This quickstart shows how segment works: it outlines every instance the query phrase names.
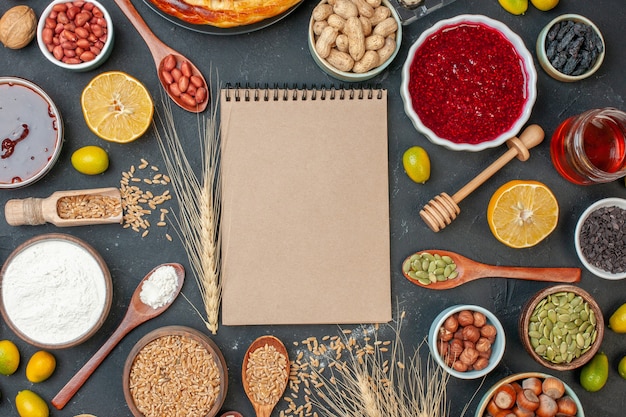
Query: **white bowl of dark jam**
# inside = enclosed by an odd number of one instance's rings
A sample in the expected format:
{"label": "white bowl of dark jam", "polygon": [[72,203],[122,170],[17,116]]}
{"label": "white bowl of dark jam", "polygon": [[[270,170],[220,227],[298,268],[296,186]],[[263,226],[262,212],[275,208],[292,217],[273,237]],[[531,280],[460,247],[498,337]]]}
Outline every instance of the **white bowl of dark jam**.
{"label": "white bowl of dark jam", "polygon": [[417,130],[422,133],[432,142],[452,150],[467,151],[478,151],[499,146],[518,134],[529,118],[537,96],[537,76],[532,56],[519,36],[501,22],[481,15],[460,15],[453,18],[442,20],[423,33],[411,47],[403,67],[401,90],[405,111]]}
{"label": "white bowl of dark jam", "polygon": [[16,77],[0,77],[0,138],[1,142],[0,157],[0,189],[14,189],[24,187],[34,183],[46,175],[56,162],[60,154],[63,141],[63,125],[60,112],[52,100],[42,88],[30,81]]}

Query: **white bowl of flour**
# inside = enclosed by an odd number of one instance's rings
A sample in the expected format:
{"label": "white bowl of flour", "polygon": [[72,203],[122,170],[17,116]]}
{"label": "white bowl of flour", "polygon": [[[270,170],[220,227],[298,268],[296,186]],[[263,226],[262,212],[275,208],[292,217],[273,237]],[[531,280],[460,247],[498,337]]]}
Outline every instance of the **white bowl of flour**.
{"label": "white bowl of flour", "polygon": [[101,327],[109,312],[112,301],[112,282],[109,270],[101,256],[89,245],[82,240],[66,234],[54,233],[38,236],[26,241],[13,251],[7,259],[0,272],[0,310],[7,324],[17,335],[30,344],[46,349],[59,349],[75,346],[87,340]]}

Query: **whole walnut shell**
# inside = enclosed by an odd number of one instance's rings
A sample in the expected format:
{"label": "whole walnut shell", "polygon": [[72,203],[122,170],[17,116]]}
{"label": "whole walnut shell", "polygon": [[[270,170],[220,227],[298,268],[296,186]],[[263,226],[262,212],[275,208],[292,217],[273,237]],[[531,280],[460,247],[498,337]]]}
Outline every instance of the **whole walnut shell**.
{"label": "whole walnut shell", "polygon": [[13,49],[21,49],[30,43],[35,36],[37,25],[37,19],[34,10],[28,6],[24,5],[18,5],[8,10],[0,19],[0,41],[7,47]]}

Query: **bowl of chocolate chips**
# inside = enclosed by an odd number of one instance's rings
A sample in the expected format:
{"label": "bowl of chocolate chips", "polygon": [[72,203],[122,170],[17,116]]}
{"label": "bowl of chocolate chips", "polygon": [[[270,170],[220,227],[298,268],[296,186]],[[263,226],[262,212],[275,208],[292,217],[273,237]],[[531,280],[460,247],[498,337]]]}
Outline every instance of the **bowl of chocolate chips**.
{"label": "bowl of chocolate chips", "polygon": [[574,82],[587,78],[596,72],[602,64],[605,54],[605,42],[599,29],[592,21],[583,16],[575,14],[564,14],[554,19],[543,28],[538,37],[536,45],[536,50],[539,63],[546,73],[557,80],[565,82]]}
{"label": "bowl of chocolate chips", "polygon": [[579,219],[575,231],[575,245],[578,256],[585,268],[598,277],[611,280],[617,280],[626,278],[626,199],[618,198],[606,198],[597,201],[589,206],[582,214]]}

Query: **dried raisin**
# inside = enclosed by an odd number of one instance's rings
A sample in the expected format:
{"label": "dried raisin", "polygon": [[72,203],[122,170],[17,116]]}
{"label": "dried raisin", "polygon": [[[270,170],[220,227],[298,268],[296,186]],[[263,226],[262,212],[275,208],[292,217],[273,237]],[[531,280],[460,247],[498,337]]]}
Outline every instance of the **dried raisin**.
{"label": "dried raisin", "polygon": [[571,20],[567,20],[553,25],[547,32],[545,44],[547,58],[551,65],[560,72],[567,75],[582,75],[595,65],[599,56],[603,51],[604,47],[602,40],[598,33],[589,25],[582,22],[575,22]]}

